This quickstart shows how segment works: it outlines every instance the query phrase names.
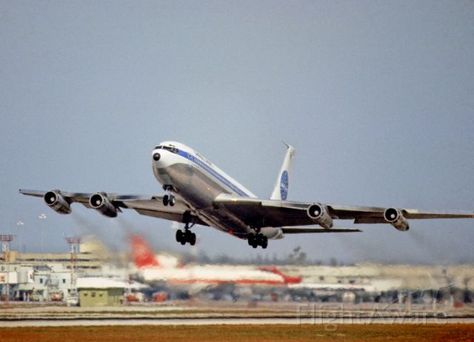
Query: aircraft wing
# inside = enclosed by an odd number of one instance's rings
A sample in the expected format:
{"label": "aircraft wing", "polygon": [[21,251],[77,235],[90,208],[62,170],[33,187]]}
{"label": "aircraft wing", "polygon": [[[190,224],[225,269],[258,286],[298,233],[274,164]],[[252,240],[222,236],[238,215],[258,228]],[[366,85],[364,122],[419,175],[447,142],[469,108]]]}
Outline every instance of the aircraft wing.
{"label": "aircraft wing", "polygon": [[[104,193],[100,193],[108,199],[113,206],[119,211],[123,209],[132,209],[142,215],[150,216],[179,222],[183,222],[184,213],[190,209],[188,207],[184,202],[177,198],[175,206],[164,206],[163,201],[161,196],[129,195],[123,195]],[[88,208],[92,208],[89,202],[90,197],[95,194],[91,193],[66,192],[58,190],[53,191],[62,197],[68,204],[79,203]],[[25,195],[43,198],[47,192],[45,191],[30,190],[20,189],[19,192]],[[195,224],[207,225],[196,217],[194,218]]]}
{"label": "aircraft wing", "polygon": [[[387,223],[384,219],[384,213],[387,208],[375,207],[344,206],[329,204],[327,209],[334,213],[336,219],[354,219],[354,223]],[[450,211],[446,212],[440,211],[424,211],[416,209],[399,208],[401,212],[406,219],[444,219],[467,218],[474,218],[474,212],[458,211]]]}
{"label": "aircraft wing", "polygon": [[[93,194],[91,193],[83,193],[63,192],[58,190],[63,197],[67,199],[69,203],[78,202],[76,203],[81,203],[89,207],[91,207],[87,204],[89,203],[89,197]],[[47,191],[33,190],[21,189],[18,191],[22,194],[29,196],[39,197],[43,198]]]}
{"label": "aircraft wing", "polygon": [[[221,195],[214,202],[215,207],[223,207],[233,213],[250,226],[259,227],[279,227],[305,225],[313,225],[317,222],[308,215],[308,208],[315,203],[269,200],[265,200],[253,198],[247,198],[233,197],[226,195]],[[347,206],[328,204],[319,204],[324,207],[328,215],[333,219],[353,220],[355,224],[364,223],[390,223],[385,220],[384,215],[387,208],[377,207],[353,206]],[[443,212],[424,211],[413,209],[409,209],[399,208],[398,211],[402,214],[405,219],[442,219],[465,218],[474,218],[474,212],[463,212],[459,211]]]}

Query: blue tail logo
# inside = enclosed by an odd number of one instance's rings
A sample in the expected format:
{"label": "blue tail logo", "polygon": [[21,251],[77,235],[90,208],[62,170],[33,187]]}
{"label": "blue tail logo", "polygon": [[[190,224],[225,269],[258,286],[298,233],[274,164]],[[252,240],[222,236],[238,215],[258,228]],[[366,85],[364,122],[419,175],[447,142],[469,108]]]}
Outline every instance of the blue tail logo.
{"label": "blue tail logo", "polygon": [[284,170],[281,175],[280,182],[280,188],[281,200],[286,200],[287,198],[288,193],[289,179],[287,170]]}

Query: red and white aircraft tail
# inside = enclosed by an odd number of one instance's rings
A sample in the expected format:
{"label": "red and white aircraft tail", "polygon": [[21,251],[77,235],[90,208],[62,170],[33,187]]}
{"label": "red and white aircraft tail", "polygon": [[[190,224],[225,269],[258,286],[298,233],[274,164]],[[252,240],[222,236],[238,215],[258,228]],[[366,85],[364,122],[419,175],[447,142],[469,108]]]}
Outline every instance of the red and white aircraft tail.
{"label": "red and white aircraft tail", "polygon": [[130,240],[132,248],[132,255],[134,264],[137,268],[156,267],[160,266],[159,262],[153,251],[147,241],[138,235],[134,234],[134,235],[130,236]]}

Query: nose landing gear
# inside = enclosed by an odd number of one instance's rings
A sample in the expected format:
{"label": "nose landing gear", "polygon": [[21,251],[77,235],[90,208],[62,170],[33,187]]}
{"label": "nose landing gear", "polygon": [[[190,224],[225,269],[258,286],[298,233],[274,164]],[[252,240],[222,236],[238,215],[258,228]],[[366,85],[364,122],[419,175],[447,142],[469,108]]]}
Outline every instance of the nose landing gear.
{"label": "nose landing gear", "polygon": [[175,196],[171,194],[169,195],[164,195],[163,198],[163,205],[166,206],[174,206],[176,202]]}
{"label": "nose landing gear", "polygon": [[173,206],[176,204],[176,200],[175,196],[170,192],[174,189],[173,188],[171,185],[164,185],[163,188],[165,191],[166,192],[162,199],[163,201],[163,205],[166,206]]}

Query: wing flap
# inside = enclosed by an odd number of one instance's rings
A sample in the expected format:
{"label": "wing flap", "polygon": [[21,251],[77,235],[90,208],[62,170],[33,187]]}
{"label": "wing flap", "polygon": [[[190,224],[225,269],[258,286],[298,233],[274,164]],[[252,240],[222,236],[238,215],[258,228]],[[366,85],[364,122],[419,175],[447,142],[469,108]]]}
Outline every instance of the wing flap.
{"label": "wing flap", "polygon": [[354,219],[354,224],[383,224],[387,223],[383,217],[377,218],[379,217],[359,217]]}
{"label": "wing flap", "polygon": [[276,227],[302,225],[311,225],[315,223],[310,219],[306,213],[307,206],[305,204],[275,200],[267,200],[233,197],[225,195],[221,195],[216,198],[213,205],[217,208],[224,208],[238,217],[249,226],[258,227]]}

